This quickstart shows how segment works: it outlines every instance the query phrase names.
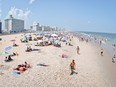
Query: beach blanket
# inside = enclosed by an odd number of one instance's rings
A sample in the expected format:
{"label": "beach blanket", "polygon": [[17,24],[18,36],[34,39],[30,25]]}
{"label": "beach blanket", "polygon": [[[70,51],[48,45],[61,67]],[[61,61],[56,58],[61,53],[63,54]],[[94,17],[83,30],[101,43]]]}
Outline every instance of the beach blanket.
{"label": "beach blanket", "polygon": [[62,54],[62,58],[68,58],[67,54]]}
{"label": "beach blanket", "polygon": [[13,74],[20,75],[21,73],[17,71],[13,70],[12,72]]}
{"label": "beach blanket", "polygon": [[43,67],[49,66],[43,63],[39,63],[39,64],[36,65],[39,66],[45,66]]}

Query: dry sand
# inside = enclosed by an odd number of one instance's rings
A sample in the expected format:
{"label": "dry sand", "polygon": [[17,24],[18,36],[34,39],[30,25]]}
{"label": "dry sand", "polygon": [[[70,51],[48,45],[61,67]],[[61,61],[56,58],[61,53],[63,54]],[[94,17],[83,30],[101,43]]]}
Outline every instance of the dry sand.
{"label": "dry sand", "polygon": [[[14,61],[10,62],[4,62],[4,57],[7,55],[0,55],[0,65],[4,65],[0,67],[0,87],[114,87],[116,86],[115,79],[116,81],[116,76],[114,76],[116,71],[115,67],[114,67],[116,64],[112,64],[110,59],[108,57],[110,56],[106,53],[108,52],[105,52],[103,58],[100,54],[100,47],[95,45],[93,45],[90,43],[83,42],[79,42],[77,38],[73,38],[72,42],[73,46],[69,46],[65,45],[66,44],[62,42],[62,46],[63,47],[59,48],[52,46],[37,47],[32,45],[32,48],[39,49],[41,51],[25,52],[26,47],[25,44],[20,42],[21,34],[15,34],[17,35],[12,35],[0,36],[0,37],[4,40],[0,41],[0,52],[4,51],[4,48],[7,46],[11,46],[13,42],[12,42],[9,40],[16,39],[16,43],[20,45],[17,47],[12,47],[14,48],[8,51],[9,52],[16,52],[16,50],[19,54],[19,56],[12,57]],[[23,64],[26,60],[32,67],[32,68],[19,75],[16,75],[12,73],[14,67],[17,67],[18,64]],[[69,67],[72,60],[73,59],[74,59],[76,63],[76,70],[78,73],[79,74],[70,75],[70,67]],[[76,52],[76,47],[77,45],[80,46],[80,54],[79,56]],[[64,53],[68,54],[69,58],[61,58],[61,55]],[[47,65],[49,65],[45,67],[43,66],[38,66],[39,63],[43,63]],[[33,41],[29,42],[33,44]]]}

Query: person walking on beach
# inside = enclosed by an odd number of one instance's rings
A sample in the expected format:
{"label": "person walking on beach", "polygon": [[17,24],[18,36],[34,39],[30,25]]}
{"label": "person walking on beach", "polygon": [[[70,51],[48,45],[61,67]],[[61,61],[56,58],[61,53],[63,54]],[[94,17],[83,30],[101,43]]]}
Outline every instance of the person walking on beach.
{"label": "person walking on beach", "polygon": [[77,54],[79,54],[80,49],[78,45],[77,48]]}
{"label": "person walking on beach", "polygon": [[72,62],[70,64],[71,74],[69,75],[73,75],[74,73],[77,74],[77,72],[75,72],[75,61],[73,59]]}
{"label": "person walking on beach", "polygon": [[113,48],[114,52],[115,51],[116,45],[114,44],[112,44]]}
{"label": "person walking on beach", "polygon": [[103,56],[103,49],[101,49],[101,56]]}
{"label": "person walking on beach", "polygon": [[112,62],[115,63],[116,61],[115,54],[112,59]]}

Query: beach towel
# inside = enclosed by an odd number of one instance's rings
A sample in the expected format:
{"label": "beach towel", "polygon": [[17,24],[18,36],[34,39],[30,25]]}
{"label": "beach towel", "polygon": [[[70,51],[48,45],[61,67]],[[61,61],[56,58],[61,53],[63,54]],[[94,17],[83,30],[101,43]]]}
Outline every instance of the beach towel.
{"label": "beach towel", "polygon": [[13,74],[20,75],[21,73],[17,71],[13,70],[12,72]]}
{"label": "beach towel", "polygon": [[45,67],[49,66],[43,63],[39,63],[39,64],[36,65],[39,66],[43,66]]}
{"label": "beach towel", "polygon": [[62,58],[68,58],[67,54],[62,54]]}

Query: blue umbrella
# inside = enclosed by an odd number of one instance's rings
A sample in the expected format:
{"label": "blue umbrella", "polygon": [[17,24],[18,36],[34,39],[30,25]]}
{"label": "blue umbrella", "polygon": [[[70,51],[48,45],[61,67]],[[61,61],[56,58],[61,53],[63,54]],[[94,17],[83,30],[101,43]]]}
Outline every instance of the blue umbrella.
{"label": "blue umbrella", "polygon": [[5,48],[5,50],[9,50],[12,49],[12,46],[9,46]]}

